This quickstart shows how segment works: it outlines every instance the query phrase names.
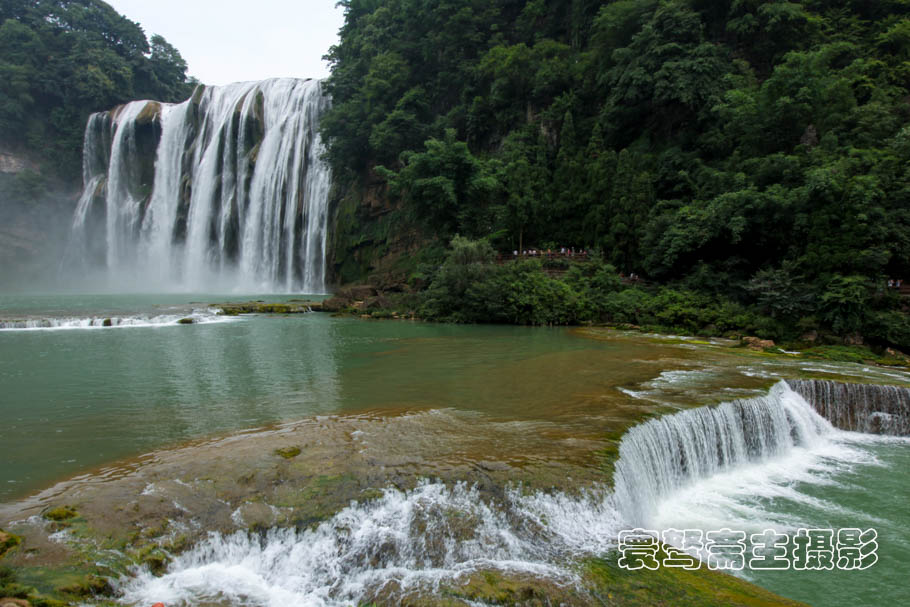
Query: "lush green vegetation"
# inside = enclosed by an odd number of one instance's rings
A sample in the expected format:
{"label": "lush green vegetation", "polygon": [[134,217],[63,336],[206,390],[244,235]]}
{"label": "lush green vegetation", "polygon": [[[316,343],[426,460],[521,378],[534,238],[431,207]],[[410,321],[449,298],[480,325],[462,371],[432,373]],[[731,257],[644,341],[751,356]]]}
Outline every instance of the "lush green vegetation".
{"label": "lush green vegetation", "polygon": [[[541,259],[499,262],[495,251],[487,240],[471,240],[456,235],[441,265],[420,263],[413,274],[427,285],[418,290],[376,299],[377,308],[368,310],[372,317],[408,316],[413,313],[423,319],[463,323],[499,323],[533,325],[605,324],[692,335],[712,335],[739,338],[745,335],[754,335],[787,343],[803,342],[799,348],[806,347],[804,335],[812,332],[812,342],[832,344],[844,342],[833,329],[823,329],[819,335],[815,319],[793,321],[784,316],[773,316],[759,304],[745,304],[724,295],[685,287],[623,281],[615,268],[597,257],[583,262]],[[862,311],[866,341],[883,347],[890,344],[910,344],[910,325],[905,314],[888,308],[889,299],[869,303]],[[874,358],[867,349],[850,353],[849,360]],[[829,349],[818,355],[843,360],[847,353]],[[841,312],[847,314],[853,308],[847,307]]]}
{"label": "lush green vegetation", "polygon": [[[71,184],[79,179],[84,128],[88,115],[137,98],[150,98],[171,102],[186,98],[192,90],[186,78],[186,64],[178,51],[160,36],[152,36],[150,42],[139,25],[120,15],[106,3],[99,0],[4,0],[0,5],[0,139],[14,151],[25,154],[49,168],[44,174]],[[32,176],[17,184],[21,195],[36,197],[35,188],[41,188]]]}
{"label": "lush green vegetation", "polygon": [[799,2],[749,0],[452,0],[430,3],[413,0],[343,0],[347,16],[340,43],[331,50],[333,108],[324,123],[333,167],[350,189],[390,199],[395,211],[380,220],[342,205],[339,261],[369,249],[373,266],[399,243],[447,243],[456,235],[487,240],[498,250],[570,246],[596,249],[617,270],[639,274],[664,288],[611,290],[590,276],[571,275],[556,282],[523,263],[494,269],[444,266],[424,307],[431,316],[469,321],[560,322],[608,317],[636,323],[669,315],[662,324],[685,327],[734,325],[777,336],[815,329],[862,334],[887,343],[908,345],[908,323],[897,296],[885,288],[887,279],[910,276],[910,0],[806,0]]}

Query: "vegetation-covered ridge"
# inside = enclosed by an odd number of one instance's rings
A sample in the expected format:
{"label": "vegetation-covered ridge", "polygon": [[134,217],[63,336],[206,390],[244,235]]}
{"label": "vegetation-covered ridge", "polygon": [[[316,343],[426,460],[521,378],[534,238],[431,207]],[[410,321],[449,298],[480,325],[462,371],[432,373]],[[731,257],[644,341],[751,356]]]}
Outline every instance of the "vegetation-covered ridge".
{"label": "vegetation-covered ridge", "polygon": [[24,174],[14,190],[3,193],[14,198],[37,197],[44,186],[57,181],[68,187],[80,183],[82,141],[87,117],[94,112],[105,110],[134,99],[183,100],[191,94],[192,84],[186,77],[187,65],[178,51],[158,34],[149,39],[138,24],[117,13],[111,6],[100,0],[4,0],[0,5],[0,139],[7,152],[22,154],[46,168],[44,180]]}
{"label": "vegetation-covered ridge", "polygon": [[[346,18],[339,44],[328,54],[334,69],[327,85],[335,105],[322,124],[339,187],[333,255],[339,282],[353,282],[378,271],[395,271],[419,287],[436,281],[452,236],[487,239],[498,252],[568,246],[592,250],[619,271],[640,275],[697,308],[707,301],[766,318],[768,336],[818,331],[862,335],[898,346],[910,343],[906,313],[887,280],[910,276],[910,18],[910,2],[903,0],[866,1],[654,0],[520,0],[417,2],[410,0],[345,0]],[[486,313],[465,320],[503,320]],[[470,295],[482,298],[483,285],[478,282]],[[637,290],[625,290],[627,300],[640,297]]]}
{"label": "vegetation-covered ridge", "polygon": [[840,335],[829,330],[817,330],[803,320],[795,323],[763,313],[759,306],[747,306],[720,295],[623,278],[614,267],[598,259],[571,261],[561,258],[500,260],[486,240],[473,241],[456,236],[443,264],[419,275],[433,275],[428,285],[418,291],[405,285],[378,283],[342,288],[331,298],[312,306],[312,310],[352,314],[373,319],[415,319],[460,323],[490,322],[525,325],[583,325],[668,334],[729,338],[752,350],[772,354],[847,362],[872,363],[887,366],[908,366],[910,357],[889,346],[910,344],[902,323],[895,332],[884,322],[893,315],[903,323],[906,318],[901,312],[869,312],[868,333]]}

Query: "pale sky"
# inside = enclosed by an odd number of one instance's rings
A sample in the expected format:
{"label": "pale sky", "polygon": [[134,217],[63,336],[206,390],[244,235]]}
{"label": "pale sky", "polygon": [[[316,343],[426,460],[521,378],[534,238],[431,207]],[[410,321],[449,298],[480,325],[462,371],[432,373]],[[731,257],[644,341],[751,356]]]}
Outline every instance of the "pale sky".
{"label": "pale sky", "polygon": [[337,40],[338,31],[343,23],[343,9],[335,7],[336,0],[105,0],[116,10],[131,20],[140,24],[149,39],[154,34],[160,34],[179,50],[188,65],[188,74],[206,84],[215,85],[276,77],[325,78],[328,74],[328,66],[321,58]]}

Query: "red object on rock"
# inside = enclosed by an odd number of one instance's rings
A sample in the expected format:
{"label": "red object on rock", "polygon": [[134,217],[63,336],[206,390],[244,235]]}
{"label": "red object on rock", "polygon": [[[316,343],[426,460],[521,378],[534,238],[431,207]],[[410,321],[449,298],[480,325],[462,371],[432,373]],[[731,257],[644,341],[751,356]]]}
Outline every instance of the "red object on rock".
{"label": "red object on rock", "polygon": [[160,603],[156,603],[151,607],[165,607],[165,605],[164,604],[159,602]]}

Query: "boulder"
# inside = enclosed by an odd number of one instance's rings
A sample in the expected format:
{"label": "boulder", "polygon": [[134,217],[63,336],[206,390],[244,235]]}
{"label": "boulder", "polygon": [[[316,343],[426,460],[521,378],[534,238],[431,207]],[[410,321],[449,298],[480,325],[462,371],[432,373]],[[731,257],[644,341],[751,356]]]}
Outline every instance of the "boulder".
{"label": "boulder", "polygon": [[814,330],[804,333],[800,338],[801,341],[809,343],[815,343],[818,339],[818,332]]}
{"label": "boulder", "polygon": [[368,298],[364,302],[362,309],[368,310],[372,310],[385,309],[390,307],[390,303],[385,297],[381,295],[376,295],[378,296]]}
{"label": "boulder", "polygon": [[891,348],[887,348],[885,351],[886,355],[892,358],[906,360],[909,358],[908,355],[898,350]]}
{"label": "boulder", "polygon": [[750,349],[760,351],[769,348],[773,348],[777,344],[772,340],[763,340],[754,336],[745,336],[742,341]]}
{"label": "boulder", "polygon": [[352,306],[354,300],[337,295],[328,299],[327,299],[322,302],[322,311],[329,312],[340,312]]}
{"label": "boulder", "polygon": [[342,288],[335,296],[348,299],[354,301],[358,301],[365,300],[371,297],[378,295],[378,291],[375,287],[368,285],[355,285]]}
{"label": "boulder", "polygon": [[864,339],[862,335],[858,333],[847,334],[844,338],[844,345],[864,345]]}
{"label": "boulder", "polygon": [[406,274],[399,272],[384,272],[375,274],[369,276],[368,281],[370,285],[374,286],[377,291],[398,292],[404,292],[408,290]]}

